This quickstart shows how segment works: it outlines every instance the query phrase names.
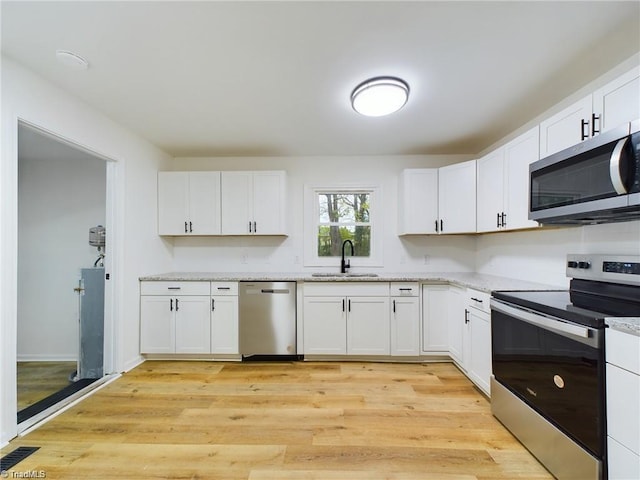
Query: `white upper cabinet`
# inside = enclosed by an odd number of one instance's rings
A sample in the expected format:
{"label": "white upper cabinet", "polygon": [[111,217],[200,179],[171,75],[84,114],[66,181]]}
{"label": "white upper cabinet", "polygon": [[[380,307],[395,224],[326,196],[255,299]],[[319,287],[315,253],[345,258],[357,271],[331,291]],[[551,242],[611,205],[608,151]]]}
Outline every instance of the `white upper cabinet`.
{"label": "white upper cabinet", "polygon": [[477,232],[489,232],[501,230],[511,230],[536,227],[538,223],[528,219],[529,165],[539,159],[538,147],[539,141],[538,127],[534,127],[502,147],[479,159],[477,163],[478,169]]}
{"label": "white upper cabinet", "polygon": [[476,226],[475,212],[476,194],[476,164],[474,160],[435,169],[407,169],[402,172],[399,184],[399,235],[407,234],[470,233],[475,232]]}
{"label": "white upper cabinet", "polygon": [[220,234],[220,172],[158,172],[158,235],[215,235]]}
{"label": "white upper cabinet", "polygon": [[544,121],[540,123],[540,157],[543,158],[557,152],[577,144],[591,136],[592,121],[592,94],[575,103]]}
{"label": "white upper cabinet", "polygon": [[438,217],[438,168],[429,168],[427,169],[404,169],[400,176],[399,189],[399,199],[398,226],[400,235],[411,234],[436,234],[435,222]]}
{"label": "white upper cabinet", "polygon": [[575,145],[602,132],[615,128],[623,124],[640,118],[640,67],[636,67],[630,71],[610,82],[601,88],[541,123],[540,128],[540,157],[543,158],[557,152]]}
{"label": "white upper cabinet", "polygon": [[285,218],[286,173],[282,171],[257,171],[255,172],[222,172],[221,188],[222,194],[222,221],[221,234],[226,235],[286,235]]}
{"label": "white upper cabinet", "polygon": [[601,88],[595,91],[593,95],[593,111],[600,116],[601,128],[602,132],[615,128],[623,124],[640,118],[640,67],[637,67],[632,70],[619,77]]}
{"label": "white upper cabinet", "polygon": [[438,174],[438,201],[439,223],[438,227],[439,233],[447,234],[452,233],[467,233],[476,231],[476,161],[473,160],[439,168]]}

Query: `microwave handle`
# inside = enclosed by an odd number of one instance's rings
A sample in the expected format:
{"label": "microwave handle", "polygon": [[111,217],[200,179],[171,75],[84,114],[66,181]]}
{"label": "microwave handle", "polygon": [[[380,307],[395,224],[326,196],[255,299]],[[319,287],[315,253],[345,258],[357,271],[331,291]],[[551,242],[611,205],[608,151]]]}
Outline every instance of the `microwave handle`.
{"label": "microwave handle", "polygon": [[619,140],[614,149],[611,155],[610,162],[610,178],[615,190],[618,194],[625,194],[629,192],[626,187],[620,172],[620,163],[621,165],[623,151],[627,141],[628,141],[628,136]]}

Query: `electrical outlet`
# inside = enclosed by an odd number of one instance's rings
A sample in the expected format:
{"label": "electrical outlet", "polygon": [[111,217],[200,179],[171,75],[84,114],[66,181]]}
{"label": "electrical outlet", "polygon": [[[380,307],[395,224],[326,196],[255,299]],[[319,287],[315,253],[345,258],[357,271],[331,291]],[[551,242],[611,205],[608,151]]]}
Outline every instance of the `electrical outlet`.
{"label": "electrical outlet", "polygon": [[294,264],[300,264],[300,258],[297,254],[295,257],[294,255]]}
{"label": "electrical outlet", "polygon": [[425,253],[424,258],[424,264],[427,265],[430,263],[430,259],[429,255],[426,255]]}
{"label": "electrical outlet", "polygon": [[243,264],[247,264],[248,262],[248,252],[244,251],[241,257],[241,263]]}

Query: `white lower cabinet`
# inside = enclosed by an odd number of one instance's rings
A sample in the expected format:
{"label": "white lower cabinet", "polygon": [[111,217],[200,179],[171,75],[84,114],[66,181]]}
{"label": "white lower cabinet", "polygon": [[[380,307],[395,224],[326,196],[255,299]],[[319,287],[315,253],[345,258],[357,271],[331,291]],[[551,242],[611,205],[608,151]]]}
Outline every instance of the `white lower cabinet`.
{"label": "white lower cabinet", "polygon": [[211,353],[218,354],[239,354],[238,294],[238,286],[237,282],[213,282],[211,286]]}
{"label": "white lower cabinet", "polygon": [[390,338],[389,283],[383,282],[359,283],[310,282],[304,285],[303,313],[304,323],[304,353],[310,355],[390,355]]}
{"label": "white lower cabinet", "polygon": [[[346,311],[344,306],[345,298],[336,296],[315,296],[311,297],[305,296],[303,301],[304,323],[304,353],[311,355],[321,355],[325,354],[334,355],[346,354],[347,350],[346,343]],[[305,284],[305,289],[309,288]]]}
{"label": "white lower cabinet", "polygon": [[422,307],[423,313],[422,324],[422,353],[448,353],[449,349],[448,328],[448,308],[449,286],[445,284],[440,284],[426,285],[422,285]]}
{"label": "white lower cabinet", "polygon": [[449,353],[453,360],[460,365],[464,365],[465,335],[464,335],[466,327],[465,320],[466,298],[466,289],[458,287],[453,286],[449,287],[447,311],[447,324]]}
{"label": "white lower cabinet", "polygon": [[141,282],[140,313],[141,332],[140,339],[140,352],[146,354],[238,354],[238,303],[237,282],[190,282],[186,281],[170,282],[151,282]]}
{"label": "white lower cabinet", "polygon": [[607,413],[608,479],[613,480],[640,479],[640,337],[630,334],[607,328],[605,334]]}
{"label": "white lower cabinet", "polygon": [[393,356],[418,356],[420,352],[420,291],[418,283],[391,283],[390,347],[390,354]]}
{"label": "white lower cabinet", "polygon": [[210,353],[210,329],[209,296],[191,296],[141,295],[141,353],[155,354],[160,353]]}
{"label": "white lower cabinet", "polygon": [[390,333],[389,300],[388,295],[384,297],[350,297],[346,298],[347,308],[347,354],[354,355],[390,355]]}

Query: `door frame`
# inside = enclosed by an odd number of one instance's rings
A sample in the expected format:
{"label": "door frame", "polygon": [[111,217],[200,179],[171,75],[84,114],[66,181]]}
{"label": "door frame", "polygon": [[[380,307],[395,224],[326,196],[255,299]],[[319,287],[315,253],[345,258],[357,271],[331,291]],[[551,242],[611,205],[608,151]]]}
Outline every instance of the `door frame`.
{"label": "door frame", "polygon": [[4,350],[0,363],[6,363],[3,373],[3,379],[0,389],[3,399],[3,403],[10,411],[0,419],[4,424],[2,430],[12,432],[11,438],[19,433],[16,415],[17,407],[17,264],[18,241],[17,237],[18,215],[18,127],[23,126],[106,162],[106,179],[105,218],[106,234],[105,257],[105,273],[109,274],[109,279],[105,283],[104,354],[104,375],[116,373],[121,369],[121,351],[119,343],[122,329],[120,315],[123,284],[120,280],[123,269],[123,254],[124,238],[122,229],[124,188],[123,173],[123,162],[116,158],[111,157],[55,131],[20,116],[14,116],[10,125],[12,143],[9,147],[11,154],[2,172],[5,177],[0,185],[6,189],[2,196],[3,200],[12,199],[5,208],[7,215],[6,229],[0,241],[0,256],[3,260],[4,279],[0,278],[1,295],[6,302],[2,307],[4,327],[0,350]]}

